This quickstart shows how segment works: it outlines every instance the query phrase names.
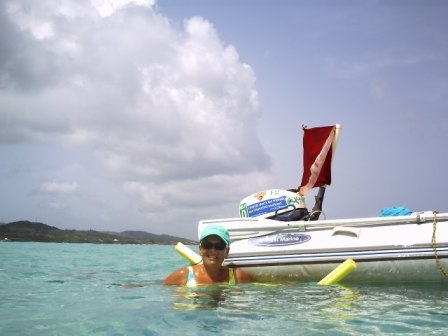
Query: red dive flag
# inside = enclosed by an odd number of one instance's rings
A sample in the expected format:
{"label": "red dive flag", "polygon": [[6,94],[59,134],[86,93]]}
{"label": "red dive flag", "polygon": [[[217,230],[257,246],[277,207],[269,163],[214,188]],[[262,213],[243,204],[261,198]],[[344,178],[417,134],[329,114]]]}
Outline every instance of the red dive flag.
{"label": "red dive flag", "polygon": [[299,192],[301,195],[305,195],[312,188],[331,184],[331,172],[332,146],[335,135],[336,126],[326,126],[307,129],[305,125],[303,128],[304,133],[303,140],[303,173],[301,185]]}

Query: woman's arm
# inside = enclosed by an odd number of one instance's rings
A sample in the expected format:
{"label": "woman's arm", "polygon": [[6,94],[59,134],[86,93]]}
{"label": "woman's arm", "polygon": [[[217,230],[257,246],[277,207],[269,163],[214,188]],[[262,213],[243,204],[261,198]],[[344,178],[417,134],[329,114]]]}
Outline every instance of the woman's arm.
{"label": "woman's arm", "polygon": [[235,275],[236,283],[252,282],[250,281],[252,281],[250,277],[247,273],[242,270],[238,268],[236,268],[235,271]]}

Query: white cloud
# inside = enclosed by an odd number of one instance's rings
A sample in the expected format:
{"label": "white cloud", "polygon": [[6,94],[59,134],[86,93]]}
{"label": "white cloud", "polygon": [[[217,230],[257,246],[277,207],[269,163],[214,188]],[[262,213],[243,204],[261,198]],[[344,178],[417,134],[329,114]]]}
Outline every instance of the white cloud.
{"label": "white cloud", "polygon": [[48,182],[43,182],[40,187],[40,191],[47,193],[70,193],[75,191],[80,186],[75,182],[63,183],[53,182],[55,181],[52,181]]}
{"label": "white cloud", "polygon": [[[237,186],[244,185],[243,189],[259,189],[260,178],[269,168],[270,162],[257,136],[256,127],[260,113],[254,73],[250,66],[241,62],[234,46],[223,44],[211,23],[199,16],[185,20],[183,28],[176,28],[152,8],[153,1],[97,1],[92,4],[88,1],[64,1],[53,6],[51,0],[32,3],[32,11],[27,11],[27,1],[14,1],[14,8],[6,12],[8,20],[3,23],[12,34],[1,42],[9,53],[5,56],[6,62],[0,63],[0,102],[2,109],[0,116],[0,143],[14,143],[43,142],[79,146],[94,153],[105,169],[102,176],[123,187],[149,216],[165,200],[175,199],[178,204],[187,204],[188,199],[198,199],[214,192],[204,186],[212,184],[218,202],[228,201],[228,181],[238,181]],[[76,183],[45,182],[40,189],[44,192],[70,192],[79,187]],[[184,190],[188,189],[188,196],[172,194],[172,190]],[[138,11],[125,5],[132,4],[141,6]],[[156,190],[157,198],[150,193]],[[97,9],[102,15],[94,14]]]}
{"label": "white cloud", "polygon": [[48,205],[48,207],[55,210],[59,210],[67,208],[67,205],[59,202],[49,202]]}
{"label": "white cloud", "polygon": [[146,7],[150,7],[155,4],[155,0],[91,0],[93,6],[97,9],[101,16],[105,17],[111,15],[118,10],[125,6],[129,4],[133,4]]}

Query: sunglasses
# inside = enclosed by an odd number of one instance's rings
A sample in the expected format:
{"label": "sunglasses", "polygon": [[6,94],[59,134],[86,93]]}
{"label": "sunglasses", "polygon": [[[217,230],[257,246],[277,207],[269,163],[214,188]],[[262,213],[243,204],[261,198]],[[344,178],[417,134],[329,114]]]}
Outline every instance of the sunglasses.
{"label": "sunglasses", "polygon": [[207,250],[209,250],[213,248],[215,248],[215,250],[223,250],[227,247],[226,243],[222,242],[215,243],[215,244],[208,241],[204,241],[202,242],[201,243],[201,247]]}

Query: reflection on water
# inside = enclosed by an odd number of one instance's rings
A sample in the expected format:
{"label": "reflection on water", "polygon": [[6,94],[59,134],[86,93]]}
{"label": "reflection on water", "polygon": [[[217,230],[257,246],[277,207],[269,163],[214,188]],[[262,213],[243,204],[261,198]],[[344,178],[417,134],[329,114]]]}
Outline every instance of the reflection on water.
{"label": "reflection on water", "polygon": [[196,288],[186,287],[175,287],[172,295],[173,299],[173,306],[175,309],[188,310],[200,310],[215,309],[223,305],[227,299],[232,295],[237,295],[240,290],[234,291],[239,287],[235,287],[227,285],[212,285],[214,286],[194,287]]}
{"label": "reflection on water", "polygon": [[217,285],[192,288],[188,287],[173,287],[172,297],[174,308],[182,310],[210,310],[217,309],[239,311],[243,314],[247,314],[249,309],[251,314],[260,314],[271,313],[275,311],[284,311],[286,305],[294,309],[289,310],[295,319],[297,316],[296,312],[311,309],[319,314],[325,314],[326,318],[334,322],[345,321],[355,317],[354,315],[360,294],[356,289],[340,285],[335,285],[323,287],[315,284],[293,283],[286,284],[243,284],[234,286],[224,285]]}
{"label": "reflection on water", "polygon": [[[280,334],[297,334],[322,335],[338,326],[339,335],[344,334],[352,334],[355,328],[357,333],[361,329],[357,322],[362,317],[358,311],[364,297],[357,287],[348,287],[340,285],[322,286],[312,283],[295,282],[284,284],[239,284],[235,286],[226,285],[192,288],[182,287],[172,287],[171,292],[172,308],[183,316],[182,320],[187,322],[197,330],[207,330],[215,325],[238,325],[237,329],[227,330],[228,334],[258,335],[264,331],[275,331]],[[301,330],[298,334],[297,326]],[[198,313],[191,314],[194,310]]]}
{"label": "reflection on water", "polygon": [[[170,287],[170,306],[192,330],[207,330],[225,325],[227,334],[257,335],[265,331],[269,331],[284,335],[294,334],[323,335],[329,333],[336,335],[386,334],[391,331],[405,333],[412,332],[416,327],[419,332],[434,327],[439,331],[446,326],[444,309],[435,309],[435,305],[428,304],[428,293],[433,293],[432,297],[440,307],[447,306],[446,296],[447,286],[438,289],[418,286],[404,286],[400,287],[372,285],[342,285],[320,286],[315,283],[302,283],[298,282],[284,284],[239,284],[235,286],[224,285],[194,288],[180,287]],[[170,319],[166,316],[165,321]]]}
{"label": "reflection on water", "polygon": [[339,326],[339,332],[350,332],[350,328],[346,323],[357,318],[357,308],[359,305],[360,292],[356,289],[337,284],[338,285],[332,285],[325,289],[330,292],[331,292],[329,297],[328,306],[322,309],[321,315],[326,316],[328,322]]}

